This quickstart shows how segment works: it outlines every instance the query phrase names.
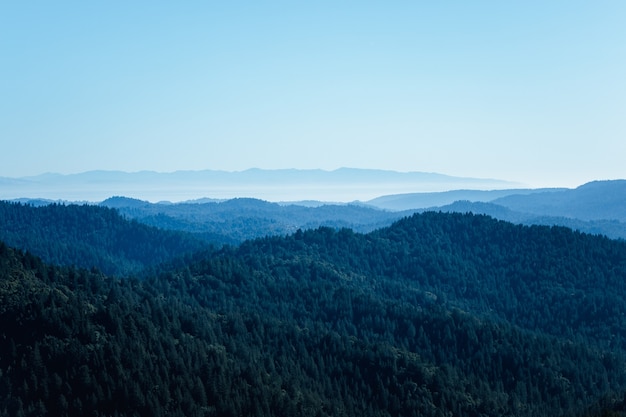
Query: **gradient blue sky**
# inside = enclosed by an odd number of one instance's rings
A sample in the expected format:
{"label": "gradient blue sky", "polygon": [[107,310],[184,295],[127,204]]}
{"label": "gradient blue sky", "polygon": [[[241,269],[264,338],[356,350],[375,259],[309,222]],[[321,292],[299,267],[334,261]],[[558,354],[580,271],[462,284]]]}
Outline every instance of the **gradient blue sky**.
{"label": "gradient blue sky", "polygon": [[60,1],[4,1],[0,6],[0,176],[26,176],[45,172],[74,173],[90,170],[161,171],[215,169],[232,171],[250,168],[374,168],[513,180],[533,186],[575,186],[590,180],[626,178],[626,1],[446,1],[270,2]]}

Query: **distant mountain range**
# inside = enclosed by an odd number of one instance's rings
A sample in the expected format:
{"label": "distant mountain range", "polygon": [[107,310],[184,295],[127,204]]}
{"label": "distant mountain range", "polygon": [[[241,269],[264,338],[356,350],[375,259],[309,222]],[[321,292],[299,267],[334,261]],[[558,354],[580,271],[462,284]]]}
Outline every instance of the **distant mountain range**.
{"label": "distant mountain range", "polygon": [[455,177],[432,173],[417,172],[403,173],[392,171],[342,168],[334,171],[289,169],[283,170],[252,169],[238,172],[212,171],[179,171],[171,173],[143,172],[93,171],[71,175],[49,174],[20,178],[0,178],[0,199],[21,201],[33,205],[46,205],[52,202],[81,202],[100,203],[140,222],[166,229],[188,231],[216,243],[234,243],[259,236],[290,233],[298,229],[314,228],[319,226],[346,227],[365,232],[388,225],[399,218],[417,211],[471,212],[489,215],[499,219],[524,224],[562,225],[585,232],[626,239],[626,180],[595,181],[574,189],[562,188],[527,189],[506,181]]}
{"label": "distant mountain range", "polygon": [[300,229],[313,229],[323,226],[335,228],[349,228],[358,232],[368,232],[381,227],[388,226],[392,222],[416,211],[393,212],[356,204],[325,204],[309,202],[305,205],[295,204],[279,204],[256,199],[239,198],[222,201],[211,201],[174,203],[155,203],[122,197],[114,197],[103,201],[100,205],[116,209],[123,215],[146,224],[164,229],[190,232],[214,244],[236,244],[246,240],[271,235],[283,235],[292,233]]}
{"label": "distant mountain range", "polygon": [[396,211],[435,207],[446,205],[459,201],[484,202],[490,202],[507,196],[514,195],[524,196],[525,195],[550,191],[562,191],[566,190],[565,188],[555,189],[523,189],[516,188],[512,189],[484,190],[471,190],[467,189],[453,190],[441,192],[426,192],[388,195],[381,196],[365,202],[365,204],[382,209]]}
{"label": "distant mountain range", "polygon": [[461,190],[438,193],[419,193],[384,196],[368,201],[368,205],[388,210],[432,210],[448,212],[472,212],[476,214],[486,214],[501,220],[524,224],[560,225],[591,234],[603,234],[612,238],[626,238],[626,180],[590,182],[574,189],[519,189],[488,191]]}
{"label": "distant mountain range", "polygon": [[213,243],[236,243],[248,239],[268,235],[284,235],[299,229],[307,229],[325,226],[336,228],[346,227],[360,232],[368,232],[388,225],[400,218],[416,212],[434,211],[485,214],[501,220],[528,225],[556,225],[568,227],[585,233],[606,235],[611,238],[626,239],[626,180],[590,182],[575,189],[557,188],[551,189],[459,190],[436,193],[419,193],[384,196],[363,203],[339,204],[326,204],[317,200],[294,204],[278,204],[256,199],[240,198],[222,201],[203,200],[181,203],[154,203],[121,197],[110,198],[99,204],[118,210],[124,215],[144,223],[166,229],[191,232]]}
{"label": "distant mountain range", "polygon": [[[177,203],[165,202],[156,203],[125,197],[110,197],[98,204],[118,210],[123,215],[149,225],[164,229],[190,232],[206,241],[216,244],[235,244],[247,239],[269,235],[283,235],[297,230],[327,226],[335,228],[347,227],[360,232],[366,232],[389,225],[394,221],[415,212],[434,211],[486,214],[495,218],[521,224],[560,225],[591,234],[602,234],[612,238],[626,239],[626,180],[592,182],[573,189],[560,188],[546,189],[460,190],[389,195],[362,202],[346,204],[309,200],[290,203],[274,203],[254,198],[216,199],[206,198]],[[54,201],[43,199],[21,198],[15,200],[34,206],[45,206]]]}
{"label": "distant mountain range", "polygon": [[429,192],[459,189],[500,189],[518,187],[519,184],[500,180],[457,177],[425,172],[401,172],[381,170],[343,168],[332,171],[287,169],[275,170],[252,169],[235,172],[209,170],[197,171],[179,171],[168,173],[145,171],[131,173],[116,171],[92,171],[76,174],[64,175],[49,173],[31,177],[13,178],[0,178],[0,199],[38,198],[58,200],[98,202],[115,195],[120,195],[155,202],[166,200],[177,202],[202,198],[227,199],[242,197],[255,198],[276,202],[285,201],[313,200],[347,202],[358,200],[368,200],[382,195],[415,192]]}
{"label": "distant mountain range", "polygon": [[485,191],[481,190],[456,190],[444,192],[418,193],[398,194],[381,196],[366,202],[366,204],[383,209],[396,211],[444,206],[458,201],[481,202],[490,202],[516,211],[542,215],[569,217],[587,220],[610,219],[626,220],[626,180],[613,180],[611,181],[596,181],[585,184],[573,189],[564,188],[522,189],[506,189]]}

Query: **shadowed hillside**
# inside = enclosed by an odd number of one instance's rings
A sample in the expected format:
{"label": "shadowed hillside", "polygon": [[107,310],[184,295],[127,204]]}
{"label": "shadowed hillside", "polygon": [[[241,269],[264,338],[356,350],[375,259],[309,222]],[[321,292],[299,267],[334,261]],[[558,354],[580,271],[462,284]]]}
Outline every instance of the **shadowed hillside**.
{"label": "shadowed hillside", "polygon": [[298,232],[285,237],[268,237],[191,256],[144,280],[110,278],[94,271],[49,267],[31,255],[0,245],[0,329],[1,415],[141,415],[394,416],[398,415],[545,416],[601,415],[618,410],[626,384],[626,244],[557,227],[519,226],[476,215],[427,213],[403,219],[389,227],[367,234],[326,228]]}
{"label": "shadowed hillside", "polygon": [[171,231],[165,231],[123,218],[116,210],[89,205],[72,205],[52,204],[35,207],[27,204],[4,202],[0,201],[0,239],[17,248],[28,250],[53,264],[70,265],[87,268],[95,267],[109,274],[129,274],[138,273],[148,266],[152,266],[178,256],[205,248],[207,244],[188,234]]}

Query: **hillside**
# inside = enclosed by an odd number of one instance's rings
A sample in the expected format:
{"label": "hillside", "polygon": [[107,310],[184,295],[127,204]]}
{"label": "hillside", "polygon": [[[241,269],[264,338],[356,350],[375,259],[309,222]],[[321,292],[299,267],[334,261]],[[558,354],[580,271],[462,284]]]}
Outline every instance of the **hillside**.
{"label": "hillside", "polygon": [[38,206],[0,201],[0,240],[14,247],[30,251],[51,264],[70,265],[86,268],[96,267],[106,273],[124,275],[137,273],[148,267],[206,247],[206,243],[188,234],[171,231],[165,231],[123,218],[116,210],[91,205],[59,204],[51,204]]}
{"label": "hillside", "polygon": [[455,203],[435,208],[424,210],[417,210],[421,212],[434,210],[444,212],[449,212],[483,214],[505,221],[526,225],[542,225],[549,226],[558,225],[589,234],[603,235],[613,239],[626,239],[626,223],[615,220],[604,219],[592,220],[583,220],[575,218],[548,216],[516,211],[504,206],[492,203],[473,202],[465,201],[457,201]]}
{"label": "hillside", "polygon": [[199,253],[142,281],[113,279],[96,272],[48,267],[35,258],[0,245],[0,320],[7,325],[0,328],[0,368],[1,374],[0,415],[80,415],[89,410],[92,415],[257,415],[466,416],[576,416],[620,410],[626,386],[626,244],[557,227],[520,226],[477,215],[426,213],[403,219],[390,226],[367,234],[324,228],[244,242],[241,246]]}
{"label": "hillside", "polygon": [[212,243],[238,244],[245,240],[270,235],[283,235],[292,233],[299,229],[316,228],[322,226],[337,228],[349,228],[361,232],[368,232],[388,225],[407,214],[406,212],[390,212],[368,207],[350,204],[324,204],[312,207],[292,204],[279,204],[256,199],[242,198],[220,201],[177,203],[154,203],[121,197],[113,197],[103,201],[100,205],[117,209],[124,215],[146,224],[165,229],[187,231]]}
{"label": "hillside", "polygon": [[493,203],[518,211],[547,216],[573,218],[584,220],[617,220],[621,222],[626,222],[626,180],[614,180],[612,181],[595,181],[580,186],[575,189],[554,191],[525,195],[511,195],[493,200]]}
{"label": "hillside", "polygon": [[626,239],[626,180],[593,181],[573,189],[517,189],[484,191],[468,190],[461,190],[433,193],[419,193],[396,195],[387,195],[368,201],[368,205],[391,210],[403,210],[412,209],[418,211],[432,210],[450,212],[470,212],[490,215],[499,219],[521,224],[556,225],[564,226],[587,233],[602,234],[612,238]]}
{"label": "hillside", "polygon": [[537,321],[556,320],[541,330],[563,338],[570,329],[577,334],[589,334],[589,340],[608,345],[626,340],[626,324],[618,317],[595,323],[594,315],[588,313],[611,305],[626,313],[626,281],[626,244],[603,237],[583,234],[563,227],[523,226],[495,220],[486,216],[454,213],[450,214],[429,212],[404,219],[391,226],[365,235],[355,234],[348,230],[335,231],[327,229],[298,233],[287,239],[271,238],[245,243],[238,250],[242,255],[250,251],[269,258],[285,253],[293,257],[316,258],[348,277],[360,278],[360,286],[368,285],[397,302],[401,300],[411,304],[431,297],[476,314],[487,314],[529,329],[537,329]]}

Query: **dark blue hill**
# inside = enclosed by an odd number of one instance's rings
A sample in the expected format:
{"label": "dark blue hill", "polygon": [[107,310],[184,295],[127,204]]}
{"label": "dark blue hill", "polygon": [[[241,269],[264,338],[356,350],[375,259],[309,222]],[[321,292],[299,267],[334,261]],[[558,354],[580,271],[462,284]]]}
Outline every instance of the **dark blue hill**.
{"label": "dark blue hill", "polygon": [[214,244],[236,244],[248,239],[270,235],[284,235],[303,229],[325,226],[337,228],[347,227],[361,232],[365,232],[386,226],[406,214],[402,212],[389,212],[359,205],[345,204],[324,204],[313,207],[301,205],[273,203],[256,199],[244,198],[198,203],[194,202],[169,204],[142,202],[138,200],[119,198],[105,200],[101,205],[115,208],[125,215],[143,223],[162,228],[191,232]]}
{"label": "dark blue hill", "polygon": [[582,220],[617,220],[626,223],[626,180],[613,180],[611,181],[596,181],[585,184],[575,189],[554,191],[548,191],[540,193],[524,195],[512,195],[493,200],[493,203],[501,205],[516,211],[545,216],[574,218]]}
{"label": "dark blue hill", "polygon": [[180,232],[162,230],[124,218],[116,210],[91,205],[53,204],[38,206],[0,201],[0,240],[14,247],[30,251],[51,264],[70,265],[86,268],[95,267],[107,273],[124,275],[137,273],[148,267],[203,248],[208,245],[191,235]]}
{"label": "dark blue hill", "polygon": [[0,415],[108,415],[311,416],[359,415],[363,417],[409,415],[577,417],[601,405],[595,415],[619,409],[626,387],[626,243],[556,227],[516,225],[481,215],[430,212],[405,218],[388,227],[365,234],[327,227],[248,241],[239,246],[203,251],[160,267],[158,272],[142,280],[110,278],[96,271],[50,267],[31,254],[0,246]]}

